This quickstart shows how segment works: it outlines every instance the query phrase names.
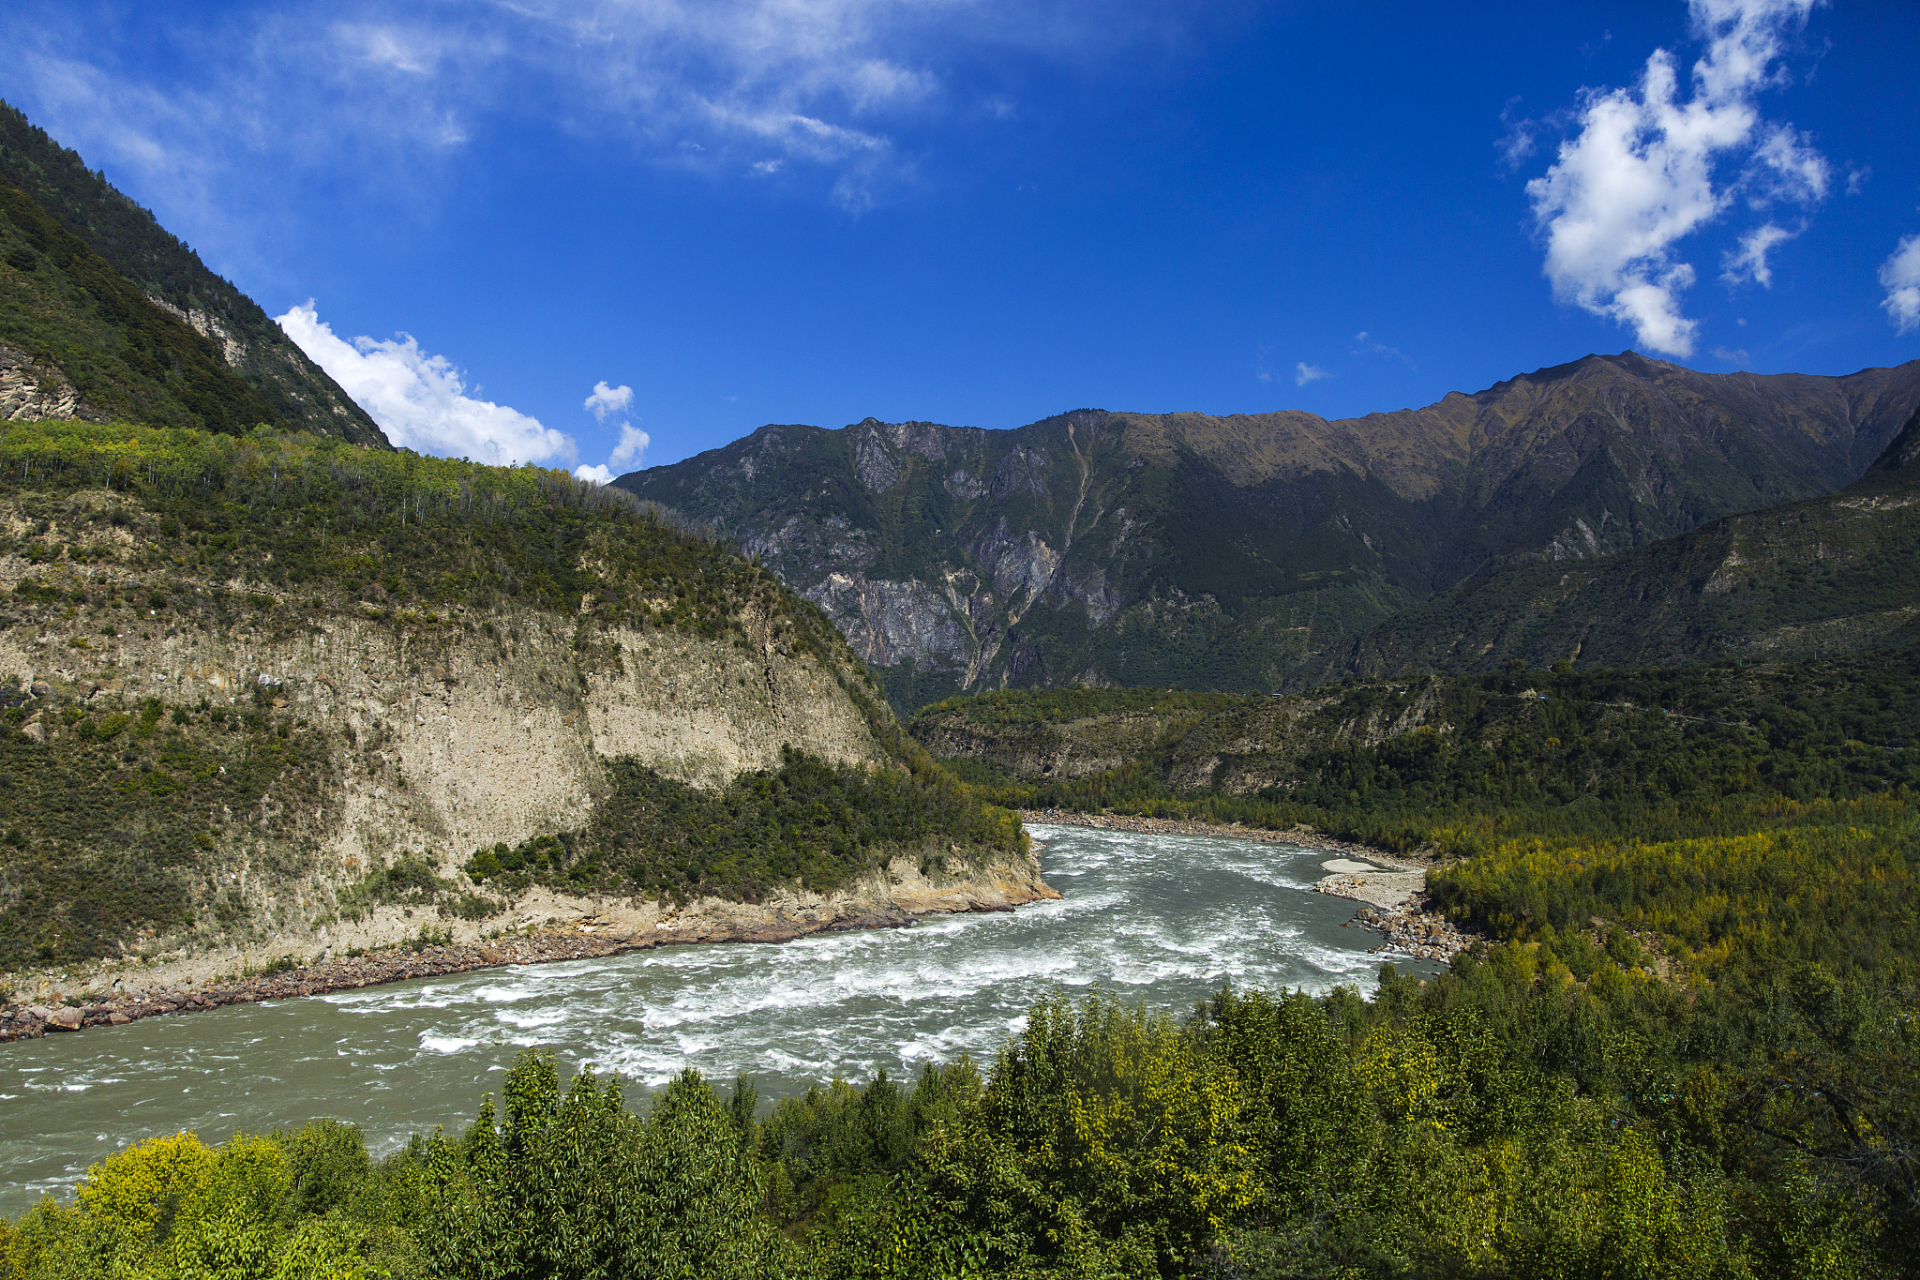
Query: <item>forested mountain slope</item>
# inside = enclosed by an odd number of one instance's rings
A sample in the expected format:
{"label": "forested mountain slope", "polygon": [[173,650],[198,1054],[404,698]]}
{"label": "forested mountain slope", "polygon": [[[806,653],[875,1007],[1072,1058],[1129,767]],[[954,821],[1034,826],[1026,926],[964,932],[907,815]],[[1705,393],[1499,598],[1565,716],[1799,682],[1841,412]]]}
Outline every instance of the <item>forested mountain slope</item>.
{"label": "forested mountain slope", "polygon": [[157,308],[134,286],[20,190],[0,183],[0,415],[9,420],[130,418],[158,426],[182,426],[235,434],[273,419],[273,413],[248,384],[228,368],[217,347],[183,321]]}
{"label": "forested mountain slope", "polygon": [[[58,274],[73,252],[29,215],[23,223],[18,196],[7,196],[13,228],[0,265],[0,312],[7,322],[0,341],[15,349],[14,364],[50,363],[102,413],[127,417],[127,407],[113,401],[136,396],[139,421],[155,422],[174,407],[134,378],[135,390],[112,396],[102,388],[126,382],[98,364],[104,353],[122,345],[138,352],[161,345],[174,365],[199,363],[178,354],[185,344],[177,337],[154,338],[162,327],[138,312],[146,307],[169,315],[202,339],[201,345],[252,392],[246,424],[272,422],[365,445],[388,447],[377,425],[332,379],[293,344],[257,303],[203,265],[197,254],[137,205],[10,105],[0,101],[0,188],[14,188],[124,280],[144,308],[98,303],[99,287],[79,289],[95,297],[98,314],[62,315],[75,299],[46,280],[49,258]],[[182,367],[178,378],[193,387],[211,382],[201,370]],[[219,420],[204,415],[191,425],[224,430]]]}
{"label": "forested mountain slope", "polygon": [[720,450],[620,478],[619,486],[713,524],[826,609],[884,681],[897,708],[910,708],[961,689],[1074,683],[1268,690],[1297,681],[1374,624],[1479,570],[1514,561],[1574,562],[1668,538],[1719,516],[1830,492],[1855,478],[1920,404],[1920,362],[1841,377],[1711,375],[1631,354],[1589,357],[1419,409],[1331,422],[1299,412],[1221,418],[1078,411],[1007,432],[869,420],[840,431],[772,425]]}
{"label": "forested mountain slope", "polygon": [[1920,636],[1920,419],[1917,413],[1867,472],[1840,493],[1716,520],[1677,538],[1586,562],[1529,564],[1486,574],[1394,617],[1354,640],[1314,674],[1370,676],[1411,672],[1493,670],[1514,659],[1539,667],[1564,658],[1580,666],[1637,666],[1839,653],[1911,644]]}

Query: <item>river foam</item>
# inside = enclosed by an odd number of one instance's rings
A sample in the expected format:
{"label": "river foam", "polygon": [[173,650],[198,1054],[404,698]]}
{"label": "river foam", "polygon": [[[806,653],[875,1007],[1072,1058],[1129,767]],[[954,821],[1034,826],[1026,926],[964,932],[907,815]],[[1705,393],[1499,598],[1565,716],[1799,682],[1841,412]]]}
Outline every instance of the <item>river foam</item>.
{"label": "river foam", "polygon": [[782,945],[678,946],[596,959],[497,969],[178,1017],[141,1020],[125,1027],[0,1045],[0,1210],[15,1215],[45,1191],[70,1186],[91,1162],[134,1139],[190,1127],[210,1141],[330,1115],[362,1126],[376,1150],[392,1150],[412,1131],[463,1126],[521,1048],[551,1046],[571,1069],[585,1063],[655,1088],[690,1066],[721,1082],[745,1072],[767,1100],[840,1076],[857,1079],[883,1068],[896,1077],[967,1053],[985,1065],[1020,1026],[1031,1003],[1051,992],[1102,990],[1180,1012],[1222,987],[1372,988],[1380,957],[1368,954],[1376,935],[1343,927],[1355,904],[1305,890],[1321,877],[1324,852],[1226,839],[1049,826],[1033,830],[1046,844],[1046,879],[1066,896],[1011,911],[925,918],[909,929],[810,935]]}

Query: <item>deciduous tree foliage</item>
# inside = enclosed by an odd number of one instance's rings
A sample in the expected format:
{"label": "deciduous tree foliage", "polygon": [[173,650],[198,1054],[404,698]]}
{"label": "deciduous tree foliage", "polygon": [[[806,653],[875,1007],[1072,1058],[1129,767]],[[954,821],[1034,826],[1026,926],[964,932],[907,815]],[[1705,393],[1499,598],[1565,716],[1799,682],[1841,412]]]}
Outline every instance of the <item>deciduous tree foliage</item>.
{"label": "deciduous tree foliage", "polygon": [[1899,1277],[1920,1274],[1915,1254],[1920,1038],[1913,996],[1803,965],[1757,994],[1687,993],[1637,970],[1603,969],[1585,986],[1540,964],[1538,946],[1495,946],[1425,984],[1386,969],[1377,998],[1224,991],[1183,1019],[1099,997],[1043,1000],[984,1074],[967,1062],[926,1069],[915,1082],[832,1083],[753,1117],[751,1085],[739,1080],[730,1099],[689,1071],[633,1110],[619,1084],[585,1068],[564,1086],[554,1058],[529,1050],[463,1135],[434,1132],[374,1164],[353,1130],[329,1122],[206,1148],[189,1134],[150,1139],[93,1167],[71,1206],[49,1200],[0,1234],[0,1272],[12,1277],[358,1276],[1225,1277]]}

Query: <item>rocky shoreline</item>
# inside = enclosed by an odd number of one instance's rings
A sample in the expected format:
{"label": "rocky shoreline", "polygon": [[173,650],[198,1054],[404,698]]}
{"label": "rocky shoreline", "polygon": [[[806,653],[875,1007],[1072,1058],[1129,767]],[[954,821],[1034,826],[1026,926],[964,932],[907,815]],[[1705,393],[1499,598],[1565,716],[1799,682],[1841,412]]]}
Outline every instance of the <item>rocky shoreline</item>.
{"label": "rocky shoreline", "polygon": [[1187,834],[1282,844],[1347,855],[1389,868],[1383,871],[1341,865],[1346,859],[1335,859],[1324,865],[1332,873],[1310,887],[1311,891],[1348,898],[1361,903],[1353,923],[1378,932],[1384,941],[1372,953],[1400,952],[1417,961],[1447,962],[1472,946],[1477,939],[1461,932],[1440,913],[1429,910],[1425,890],[1425,866],[1360,843],[1342,840],[1304,825],[1283,831],[1185,820],[1033,809],[1019,815],[1029,824],[1067,825],[1155,834]]}
{"label": "rocky shoreline", "polygon": [[[418,978],[441,976],[494,967],[594,958],[675,944],[717,942],[783,943],[818,929],[693,930],[645,936],[591,932],[593,923],[580,923],[571,928],[503,938],[483,945],[403,946],[272,975],[257,976],[199,991],[125,992],[98,1002],[75,1005],[13,1007],[0,1014],[0,1041],[39,1038],[50,1032],[74,1031],[89,1027],[124,1024],[140,1018],[323,994]],[[843,930],[909,927],[916,917],[901,911],[838,920],[820,929]],[[981,906],[978,910],[1009,910],[1013,907]]]}
{"label": "rocky shoreline", "polygon": [[679,909],[648,902],[591,907],[571,920],[467,943],[404,943],[318,963],[190,987],[156,990],[117,979],[112,993],[45,1004],[12,1004],[0,1010],[0,1042],[41,1038],[49,1034],[125,1024],[143,1018],[331,993],[417,978],[442,976],[495,967],[597,958],[672,945],[704,943],[784,943],[812,933],[910,927],[920,915],[1011,910],[1026,903],[1060,897],[1040,879],[1036,859],[1019,866],[998,864],[930,879],[909,861],[898,860],[852,891],[827,897],[786,897],[767,906],[707,899]]}

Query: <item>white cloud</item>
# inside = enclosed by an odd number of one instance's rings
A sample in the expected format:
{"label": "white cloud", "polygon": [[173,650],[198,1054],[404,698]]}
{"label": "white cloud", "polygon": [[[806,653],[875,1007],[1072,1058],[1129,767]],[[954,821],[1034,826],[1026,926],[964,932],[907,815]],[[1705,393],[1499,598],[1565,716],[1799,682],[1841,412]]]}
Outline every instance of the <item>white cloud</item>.
{"label": "white cloud", "polygon": [[1750,359],[1750,353],[1742,348],[1730,348],[1723,346],[1716,346],[1711,353],[1716,360],[1726,363],[1743,363]]}
{"label": "white cloud", "polygon": [[1799,235],[1799,230],[1790,231],[1771,223],[1767,223],[1741,237],[1737,250],[1725,253],[1722,280],[1731,286],[1750,281],[1770,289],[1772,276],[1767,258],[1772,248]]}
{"label": "white cloud", "polygon": [[1355,335],[1355,341],[1359,346],[1352,349],[1350,353],[1356,355],[1378,355],[1388,357],[1401,363],[1411,370],[1417,371],[1417,367],[1412,360],[1397,348],[1374,341],[1368,331],[1361,331]]}
{"label": "white cloud", "polygon": [[402,333],[396,340],[341,339],[318,316],[312,300],[277,317],[277,322],[293,341],[363,407],[397,446],[445,456],[460,456],[491,464],[571,461],[577,451],[572,439],[509,407],[468,396],[464,375],[445,357],[424,352],[413,337]]}
{"label": "white cloud", "polygon": [[[6,97],[148,204],[225,274],[258,277],[283,268],[282,242],[319,208],[372,208],[430,220],[452,196],[449,175],[497,133],[589,140],[614,165],[634,162],[691,171],[717,184],[758,182],[856,214],[894,198],[939,151],[928,123],[978,115],[978,68],[1018,59],[1085,68],[1132,47],[1176,47],[1198,19],[1177,4],[1038,4],[1029,0],[277,0],[272,4],[129,8],[127,21],[101,24],[87,6],[47,4],[7,25]],[[1011,98],[988,97],[985,110],[1012,112]]]}
{"label": "white cloud", "polygon": [[1824,199],[1830,188],[1831,167],[1825,158],[1792,125],[1781,124],[1768,127],[1755,150],[1756,164],[1747,176],[1751,202],[1757,207],[1764,207],[1778,200],[1807,204]]}
{"label": "white cloud", "polygon": [[[211,6],[167,20],[130,21],[105,31],[76,8],[10,29],[9,96],[98,165],[141,169],[140,190],[167,193],[167,204],[219,207],[265,162],[376,190],[392,200],[430,199],[441,167],[502,122],[532,120],[577,136],[620,142],[647,159],[724,178],[758,172],[757,161],[781,162],[798,187],[856,210],[913,176],[894,136],[936,114],[972,113],[977,106],[953,93],[953,67],[1014,49],[1059,60],[1088,61],[1121,44],[1165,34],[1140,21],[1106,19],[1092,9],[1036,14],[1028,0],[392,0],[287,0],[266,6]],[[144,55],[160,27],[177,56],[161,68]]]}
{"label": "white cloud", "polygon": [[[1756,101],[1761,90],[1781,82],[1775,66],[1788,34],[1802,24],[1816,0],[1690,0],[1691,22],[1708,47],[1692,68],[1691,97],[1684,101],[1674,55],[1661,48],[1650,55],[1637,87],[1589,93],[1579,113],[1580,134],[1560,146],[1555,164],[1526,188],[1547,247],[1545,270],[1557,296],[1589,311],[1633,326],[1642,345],[1683,357],[1693,353],[1698,324],[1681,314],[1680,295],[1696,278],[1692,267],[1672,255],[1677,242],[1718,217],[1742,190],[1758,205],[1784,199],[1808,204],[1825,196],[1829,180],[1826,163],[1792,126],[1762,124]],[[1750,164],[1732,184],[1717,184],[1715,167],[1724,157],[1750,151]]]}
{"label": "white cloud", "polygon": [[1296,386],[1304,386],[1312,382],[1328,378],[1332,376],[1327,369],[1304,362],[1297,362],[1296,366],[1295,379]]}
{"label": "white cloud", "polygon": [[609,464],[616,469],[631,469],[639,466],[650,443],[649,434],[623,422],[620,439],[609,458]]}
{"label": "white cloud", "polygon": [[1920,329],[1920,232],[1903,238],[1894,252],[1881,267],[1878,279],[1888,293],[1882,304],[1899,333],[1904,333]]}
{"label": "white cloud", "polygon": [[[650,443],[650,435],[627,422],[620,425],[620,437],[606,464],[576,466],[573,473],[577,478],[601,485],[608,484],[619,475],[638,468]],[[618,398],[620,407],[625,408],[631,398],[631,389],[624,386],[608,395],[608,399]],[[595,409],[594,398],[590,397],[586,408]],[[601,383],[596,386],[596,395],[607,388]]]}
{"label": "white cloud", "polygon": [[592,413],[598,421],[604,422],[609,414],[626,411],[631,403],[633,395],[632,387],[624,384],[616,388],[611,387],[602,379],[596,382],[593,390],[583,403],[583,408]]}
{"label": "white cloud", "polygon": [[1537,151],[1539,123],[1515,114],[1521,98],[1515,95],[1505,103],[1499,117],[1506,131],[1495,144],[1500,154],[1503,167],[1511,172]]}

